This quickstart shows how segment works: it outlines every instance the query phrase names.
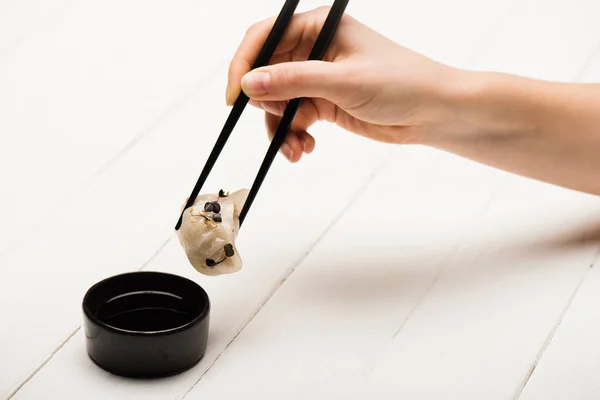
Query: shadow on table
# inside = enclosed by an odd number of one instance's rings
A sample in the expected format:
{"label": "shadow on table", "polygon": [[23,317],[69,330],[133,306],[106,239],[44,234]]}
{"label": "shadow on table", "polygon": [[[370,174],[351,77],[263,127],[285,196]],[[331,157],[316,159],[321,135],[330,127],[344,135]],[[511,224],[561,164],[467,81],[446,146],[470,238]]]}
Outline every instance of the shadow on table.
{"label": "shadow on table", "polygon": [[[310,270],[298,272],[311,275],[303,280],[310,298],[317,304],[342,301],[352,304],[368,302],[374,304],[393,301],[397,304],[403,300],[414,301],[414,297],[422,295],[436,285],[442,276],[444,295],[451,297],[453,292],[461,298],[471,291],[479,291],[481,285],[491,285],[495,282],[507,281],[516,284],[532,274],[538,274],[540,279],[550,278],[561,271],[579,267],[589,267],[596,261],[600,242],[600,220],[565,228],[563,231],[550,232],[543,235],[537,234],[535,229],[524,230],[513,235],[488,233],[479,237],[477,233],[463,238],[456,247],[441,249],[434,243],[408,249],[390,247],[368,250],[369,252],[386,254],[388,258],[367,257],[358,249],[350,250],[339,265],[323,262],[321,266],[311,265]],[[336,253],[322,258],[336,260]]]}
{"label": "shadow on table", "polygon": [[547,240],[543,243],[541,243],[539,247],[546,249],[555,249],[557,250],[565,248],[581,247],[593,245],[600,245],[600,219],[598,220],[592,221],[573,227],[568,228],[561,232],[557,232],[555,236],[549,240]]}

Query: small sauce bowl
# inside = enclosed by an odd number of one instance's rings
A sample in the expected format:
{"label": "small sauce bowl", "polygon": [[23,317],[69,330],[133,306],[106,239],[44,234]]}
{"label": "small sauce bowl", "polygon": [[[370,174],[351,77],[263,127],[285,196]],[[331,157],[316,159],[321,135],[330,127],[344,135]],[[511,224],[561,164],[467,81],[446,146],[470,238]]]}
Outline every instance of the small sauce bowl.
{"label": "small sauce bowl", "polygon": [[97,283],[88,290],[83,299],[84,328],[87,352],[96,365],[107,371],[120,376],[134,378],[158,378],[174,375],[185,371],[197,364],[205,354],[208,340],[210,309],[210,300],[204,289],[191,280],[175,275],[165,273],[144,271],[123,274],[110,277]]}

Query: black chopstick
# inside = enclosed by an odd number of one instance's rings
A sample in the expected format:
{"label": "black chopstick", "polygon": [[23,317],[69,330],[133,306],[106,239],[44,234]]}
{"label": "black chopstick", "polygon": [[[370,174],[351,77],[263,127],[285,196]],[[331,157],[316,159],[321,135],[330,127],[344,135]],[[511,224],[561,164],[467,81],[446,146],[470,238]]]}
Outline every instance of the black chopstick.
{"label": "black chopstick", "polygon": [[[239,219],[241,226],[251,207],[271,165],[285,139],[292,122],[301,105],[302,98],[290,100],[287,106],[261,166],[242,209]],[[336,0],[332,6],[316,41],[307,60],[322,60],[327,49],[334,35],[338,25],[344,13],[349,0]]]}
{"label": "black chopstick", "polygon": [[[197,181],[184,207],[176,225],[174,230],[178,230],[181,226],[184,211],[188,208],[193,205],[200,191],[217,160],[235,126],[248,103],[249,99],[242,91],[235,102],[231,111],[213,148]],[[263,46],[256,59],[252,69],[259,68],[268,64],[280,41],[291,19],[294,14],[300,0],[286,0]]]}

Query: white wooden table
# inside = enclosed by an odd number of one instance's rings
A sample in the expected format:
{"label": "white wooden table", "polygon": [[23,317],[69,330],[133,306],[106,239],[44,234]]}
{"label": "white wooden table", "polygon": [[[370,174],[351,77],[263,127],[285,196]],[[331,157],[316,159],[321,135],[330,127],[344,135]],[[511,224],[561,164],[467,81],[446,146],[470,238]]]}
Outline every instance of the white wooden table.
{"label": "white wooden table", "polygon": [[[600,240],[600,199],[517,177],[426,148],[386,146],[353,136],[327,124],[315,127],[317,150],[298,165],[290,165],[278,156],[238,240],[245,267],[239,274],[214,279],[193,271],[172,232],[181,204],[190,191],[229,109],[224,104],[226,65],[249,24],[279,12],[281,0],[246,1],[0,0],[0,399],[226,399],[250,395],[270,399],[331,398],[583,400],[600,398],[600,271],[595,268]],[[401,43],[446,63],[462,67],[497,70],[546,79],[573,81],[600,81],[600,3],[596,0],[369,0],[350,2],[348,13]],[[167,271],[195,279],[209,292],[213,305],[209,349],[201,363],[183,375],[156,381],[133,381],[106,374],[87,359],[81,327],[81,298],[89,286],[108,275],[141,269]],[[205,189],[248,187],[268,146],[260,112],[248,108]],[[324,4],[315,0],[302,0],[299,11]]]}

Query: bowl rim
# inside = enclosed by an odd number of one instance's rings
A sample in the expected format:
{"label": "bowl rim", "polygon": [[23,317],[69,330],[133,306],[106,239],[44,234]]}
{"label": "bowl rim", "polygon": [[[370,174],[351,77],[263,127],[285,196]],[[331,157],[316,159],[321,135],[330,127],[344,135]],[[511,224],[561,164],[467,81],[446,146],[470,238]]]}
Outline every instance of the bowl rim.
{"label": "bowl rim", "polygon": [[[92,322],[103,329],[122,335],[147,337],[150,336],[157,336],[170,335],[189,330],[206,319],[210,315],[211,305],[210,300],[206,291],[197,283],[187,278],[177,275],[169,273],[157,271],[134,271],[113,275],[99,281],[89,288],[83,298],[82,305],[84,315]],[[100,287],[109,284],[117,278],[127,276],[139,275],[141,274],[168,277],[171,279],[186,281],[192,285],[205,300],[205,306],[194,319],[178,327],[163,330],[153,331],[137,331],[118,328],[104,322],[99,319],[91,312],[89,304],[89,296],[93,293]]]}

